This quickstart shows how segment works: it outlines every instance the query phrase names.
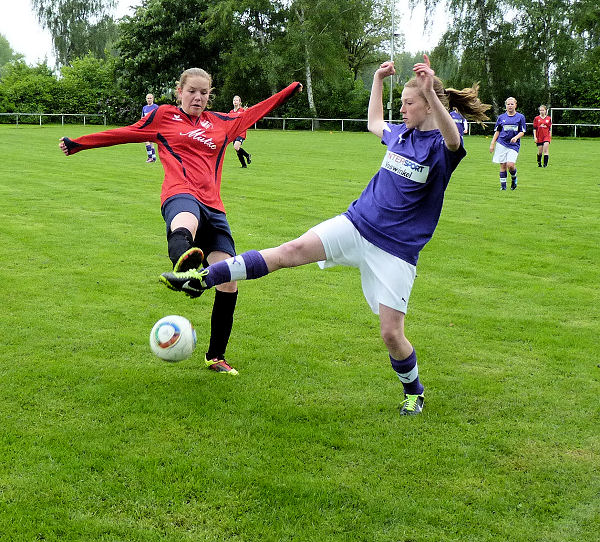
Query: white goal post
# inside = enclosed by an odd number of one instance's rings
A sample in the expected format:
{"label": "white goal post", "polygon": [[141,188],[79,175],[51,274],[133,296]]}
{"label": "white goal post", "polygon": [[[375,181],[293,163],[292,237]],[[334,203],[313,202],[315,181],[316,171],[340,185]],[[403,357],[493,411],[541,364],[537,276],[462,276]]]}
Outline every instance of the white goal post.
{"label": "white goal post", "polygon": [[600,124],[587,123],[556,123],[555,125],[553,114],[556,111],[600,111],[600,108],[569,107],[561,108],[563,107],[551,107],[550,110],[550,115],[552,126],[574,126],[574,136],[577,137],[577,127],[600,127]]}

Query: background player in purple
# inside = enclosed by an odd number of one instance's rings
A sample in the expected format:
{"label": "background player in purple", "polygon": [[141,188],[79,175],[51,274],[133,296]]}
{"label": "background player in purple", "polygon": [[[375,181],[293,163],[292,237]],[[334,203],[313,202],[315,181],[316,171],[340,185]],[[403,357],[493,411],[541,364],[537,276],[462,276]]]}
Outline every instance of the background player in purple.
{"label": "background player in purple", "polygon": [[[142,113],[142,118],[158,108],[158,105],[154,103],[154,98],[153,94],[146,94],[146,99],[147,105],[143,106]],[[154,146],[152,142],[145,142],[146,150],[147,154],[147,158],[146,162],[151,163],[156,162],[156,154]]]}
{"label": "background player in purple", "polygon": [[526,131],[526,122],[524,116],[516,111],[517,103],[515,97],[508,97],[505,102],[506,112],[501,114],[496,121],[495,132],[490,147],[490,153],[494,153],[492,161],[500,164],[500,175],[501,190],[506,190],[507,184],[507,169],[511,176],[511,190],[517,189],[517,174],[516,163],[520,147],[520,140]]}
{"label": "background player in purple", "polygon": [[468,125],[467,121],[458,111],[456,107],[451,111],[450,110],[450,115],[454,120],[461,134],[467,135],[468,131]]}
{"label": "background player in purple", "polygon": [[463,90],[445,89],[430,67],[429,58],[424,54],[424,62],[415,64],[413,70],[416,75],[403,88],[401,112],[405,123],[398,125],[385,123],[382,99],[383,80],[395,73],[393,62],[384,62],[374,76],[368,112],[368,129],[387,146],[381,167],[357,200],[352,203],[346,212],[316,226],[297,239],[277,247],[259,251],[250,251],[200,270],[164,273],[160,280],[171,288],[196,297],[206,289],[228,281],[258,278],[276,270],[316,262],[323,268],[338,265],[356,267],[360,269],[363,293],[373,312],[379,315],[381,336],[387,348],[392,366],[403,385],[404,397],[400,410],[401,415],[413,415],[421,412],[424,402],[424,389],[419,379],[416,353],[404,333],[404,320],[416,271],[418,255],[433,234],[439,219],[445,190],[453,171],[465,155],[461,136],[447,110],[448,106],[455,106],[470,119],[480,121],[488,118],[484,113],[489,107],[477,99],[477,86]]}

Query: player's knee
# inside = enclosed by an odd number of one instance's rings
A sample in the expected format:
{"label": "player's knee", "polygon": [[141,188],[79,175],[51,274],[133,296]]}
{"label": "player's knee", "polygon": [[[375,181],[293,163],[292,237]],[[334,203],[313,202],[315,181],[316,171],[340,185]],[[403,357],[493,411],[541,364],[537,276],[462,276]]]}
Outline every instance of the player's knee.
{"label": "player's knee", "polygon": [[304,242],[298,239],[284,243],[277,248],[278,253],[279,267],[293,267],[301,264],[304,260],[303,255],[305,247]]}
{"label": "player's knee", "polygon": [[405,336],[401,329],[396,326],[382,324],[380,330],[382,339],[388,349],[392,350],[396,350],[401,349],[406,340]]}
{"label": "player's knee", "polygon": [[168,233],[167,237],[169,257],[174,265],[182,254],[192,247],[194,241],[192,233],[186,228],[180,227]]}

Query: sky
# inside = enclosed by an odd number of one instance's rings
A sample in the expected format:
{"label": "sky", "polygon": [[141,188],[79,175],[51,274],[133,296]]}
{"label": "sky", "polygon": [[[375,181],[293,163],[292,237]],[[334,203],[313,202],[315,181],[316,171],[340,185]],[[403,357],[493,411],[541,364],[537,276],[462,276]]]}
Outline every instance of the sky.
{"label": "sky", "polygon": [[[49,32],[41,28],[33,13],[30,0],[0,0],[0,33],[8,40],[13,51],[24,55],[26,63],[33,65],[46,60],[51,67],[55,60],[52,50],[52,42]],[[405,50],[412,53],[424,50],[429,50],[436,44],[445,30],[446,19],[442,8],[438,9],[435,18],[437,22],[429,33],[424,35],[422,30],[423,24],[424,12],[422,8],[416,8],[412,15],[408,8],[408,0],[396,0],[397,10],[397,16],[395,22],[396,31],[404,33],[406,42]],[[114,16],[118,18],[131,13],[130,6],[137,6],[141,0],[119,0]]]}

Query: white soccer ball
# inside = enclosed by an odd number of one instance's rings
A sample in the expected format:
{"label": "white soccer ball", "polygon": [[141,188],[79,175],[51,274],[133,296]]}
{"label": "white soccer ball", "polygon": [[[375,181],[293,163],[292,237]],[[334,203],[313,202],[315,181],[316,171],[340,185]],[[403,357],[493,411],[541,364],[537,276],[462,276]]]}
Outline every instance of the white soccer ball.
{"label": "white soccer ball", "polygon": [[189,358],[195,349],[197,339],[195,330],[189,320],[179,315],[171,315],[162,318],[155,323],[150,334],[150,346],[153,352],[160,358],[167,361],[180,361]]}

